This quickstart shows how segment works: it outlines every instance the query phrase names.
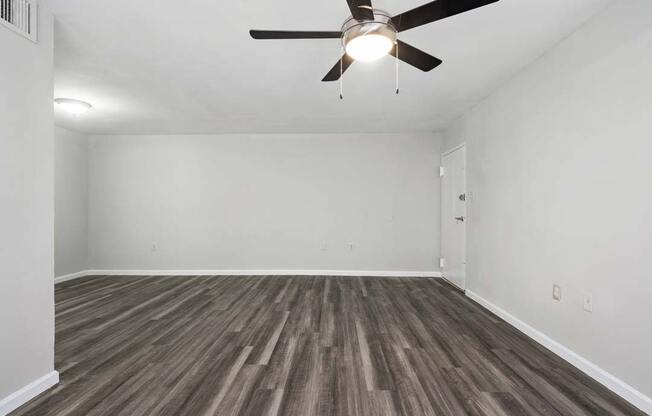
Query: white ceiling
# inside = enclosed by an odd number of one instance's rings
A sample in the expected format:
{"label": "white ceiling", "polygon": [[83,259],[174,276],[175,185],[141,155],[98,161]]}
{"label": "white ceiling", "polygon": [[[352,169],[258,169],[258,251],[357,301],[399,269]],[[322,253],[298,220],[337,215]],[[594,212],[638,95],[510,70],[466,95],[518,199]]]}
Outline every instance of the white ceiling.
{"label": "white ceiling", "polygon": [[[403,132],[440,130],[606,6],[611,0],[507,0],[400,34],[401,39],[445,61],[441,66],[427,74],[401,63],[400,67],[401,95],[394,95],[394,62],[390,57],[371,64],[355,63],[344,76],[344,101],[338,100],[339,83],[324,83],[320,80],[339,58],[340,46],[337,39],[263,41],[250,39],[248,29],[338,30],[349,12],[344,0],[242,0],[220,1],[199,0],[101,1],[77,0],[49,0],[56,17],[55,36],[55,96],[79,98],[93,103],[94,109],[79,119],[57,112],[57,124],[88,133],[104,134],[117,133]],[[374,0],[374,6],[395,15],[422,4],[426,0]]]}

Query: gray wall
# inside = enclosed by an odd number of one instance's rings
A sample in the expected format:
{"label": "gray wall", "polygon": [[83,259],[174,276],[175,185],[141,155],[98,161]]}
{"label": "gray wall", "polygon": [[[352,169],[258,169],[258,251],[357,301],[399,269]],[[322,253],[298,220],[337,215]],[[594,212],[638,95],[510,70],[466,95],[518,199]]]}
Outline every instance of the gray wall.
{"label": "gray wall", "polygon": [[439,167],[440,137],[434,134],[388,135],[379,134],[299,135],[141,136],[115,136],[91,137],[89,149],[89,243],[90,267],[96,269],[271,269],[436,271],[439,253]]}
{"label": "gray wall", "polygon": [[[649,191],[652,171],[652,2],[645,0],[618,1],[457,122],[445,134],[445,149],[465,140],[468,146],[468,186],[473,195],[468,232],[468,288],[638,389],[652,397],[652,332],[649,325],[652,314],[652,282],[649,260],[652,249],[652,196]],[[564,300],[559,304],[551,299],[552,283],[562,284]],[[583,312],[583,293],[593,294],[594,313]]]}
{"label": "gray wall", "polygon": [[53,371],[54,351],[53,241],[53,192],[54,184],[53,171],[52,38],[52,20],[45,6],[40,6],[39,43],[36,44],[0,26],[0,49],[2,56],[0,67],[0,337],[0,400],[31,382]]}
{"label": "gray wall", "polygon": [[87,148],[88,142],[86,136],[60,127],[55,127],[55,134],[55,277],[74,273],[88,269],[88,246],[87,207],[88,203],[87,190]]}

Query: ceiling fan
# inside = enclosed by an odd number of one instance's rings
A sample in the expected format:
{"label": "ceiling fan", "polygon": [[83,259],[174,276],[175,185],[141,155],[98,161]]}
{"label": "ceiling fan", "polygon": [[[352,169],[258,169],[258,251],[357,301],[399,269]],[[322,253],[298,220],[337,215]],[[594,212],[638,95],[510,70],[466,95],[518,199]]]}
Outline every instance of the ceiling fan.
{"label": "ceiling fan", "polygon": [[401,14],[394,16],[373,7],[370,0],[347,0],[352,16],[347,19],[339,31],[284,31],[250,30],[250,35],[255,39],[340,39],[345,53],[321,81],[337,81],[342,75],[355,61],[373,61],[389,54],[425,72],[429,71],[440,65],[443,61],[397,39],[397,34],[404,31],[490,4],[500,0],[436,0]]}

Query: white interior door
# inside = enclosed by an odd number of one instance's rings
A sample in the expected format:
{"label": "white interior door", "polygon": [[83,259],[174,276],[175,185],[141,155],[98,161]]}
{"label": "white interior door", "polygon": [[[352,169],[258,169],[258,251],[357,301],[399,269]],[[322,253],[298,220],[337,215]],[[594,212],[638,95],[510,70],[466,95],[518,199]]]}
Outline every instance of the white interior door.
{"label": "white interior door", "polygon": [[466,162],[465,147],[462,146],[442,155],[441,205],[441,211],[442,239],[441,243],[442,259],[441,265],[443,277],[456,286],[464,290],[465,286],[466,244],[466,223],[467,219],[466,208],[466,183],[465,166]]}

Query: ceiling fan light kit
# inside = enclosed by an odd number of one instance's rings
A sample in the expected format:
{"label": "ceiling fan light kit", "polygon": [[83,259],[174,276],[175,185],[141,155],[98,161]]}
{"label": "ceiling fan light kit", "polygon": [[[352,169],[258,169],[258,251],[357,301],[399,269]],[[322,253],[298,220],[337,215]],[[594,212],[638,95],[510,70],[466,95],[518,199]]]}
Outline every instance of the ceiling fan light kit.
{"label": "ceiling fan light kit", "polygon": [[[250,35],[255,39],[341,39],[343,52],[340,59],[321,81],[333,81],[340,80],[340,98],[342,97],[341,82],[342,75],[355,61],[368,62],[374,61],[384,56],[389,55],[408,64],[427,73],[441,64],[441,60],[399,40],[398,33],[439,20],[494,3],[500,0],[436,0],[401,14],[394,16],[372,7],[371,0],[346,0],[352,15],[344,23],[340,31],[283,31],[251,30]],[[398,63],[397,67],[397,86],[396,91],[398,94]]]}
{"label": "ceiling fan light kit", "polygon": [[389,54],[389,53],[396,43],[397,37],[397,33],[391,21],[391,16],[385,12],[378,10],[374,10],[374,21],[359,21],[352,17],[346,20],[341,30],[342,36],[342,44],[346,53],[352,58],[357,61],[366,62],[371,62]]}

